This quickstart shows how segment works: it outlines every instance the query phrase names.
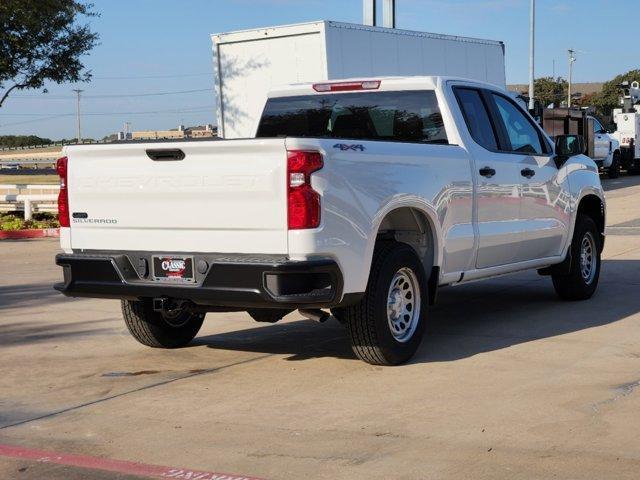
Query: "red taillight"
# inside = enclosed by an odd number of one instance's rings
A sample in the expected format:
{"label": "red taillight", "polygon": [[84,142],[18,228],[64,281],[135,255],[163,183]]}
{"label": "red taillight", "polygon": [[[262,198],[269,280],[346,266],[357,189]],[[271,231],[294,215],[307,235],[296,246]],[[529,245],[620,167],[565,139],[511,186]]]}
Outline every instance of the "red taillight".
{"label": "red taillight", "polygon": [[68,198],[68,190],[67,161],[68,161],[67,157],[62,157],[57,160],[56,165],[56,169],[60,179],[60,189],[58,197],[58,218],[61,227],[69,227],[70,225],[69,207]]}
{"label": "red taillight", "polygon": [[311,186],[311,174],[323,167],[322,155],[316,151],[288,150],[287,178],[288,198],[288,229],[305,229],[318,227],[320,223],[320,195]]}
{"label": "red taillight", "polygon": [[330,92],[343,91],[366,90],[374,90],[379,88],[381,83],[379,80],[370,80],[366,81],[344,82],[314,84],[313,89],[317,92]]}

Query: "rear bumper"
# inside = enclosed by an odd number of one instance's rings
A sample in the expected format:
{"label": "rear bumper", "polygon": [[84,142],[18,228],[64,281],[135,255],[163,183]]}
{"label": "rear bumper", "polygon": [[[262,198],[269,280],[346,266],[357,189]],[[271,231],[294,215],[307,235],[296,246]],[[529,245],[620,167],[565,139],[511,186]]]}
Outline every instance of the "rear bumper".
{"label": "rear bumper", "polygon": [[334,260],[328,259],[293,261],[281,256],[230,255],[218,254],[191,254],[194,258],[194,265],[201,267],[195,274],[195,283],[187,285],[154,281],[149,274],[152,252],[141,252],[109,253],[96,252],[77,254],[60,254],[56,256],[56,264],[63,267],[64,282],[53,285],[55,289],[70,297],[110,298],[135,300],[145,298],[166,297],[189,300],[197,305],[219,307],[248,308],[325,308],[338,305],[342,299],[343,279],[339,266]]}

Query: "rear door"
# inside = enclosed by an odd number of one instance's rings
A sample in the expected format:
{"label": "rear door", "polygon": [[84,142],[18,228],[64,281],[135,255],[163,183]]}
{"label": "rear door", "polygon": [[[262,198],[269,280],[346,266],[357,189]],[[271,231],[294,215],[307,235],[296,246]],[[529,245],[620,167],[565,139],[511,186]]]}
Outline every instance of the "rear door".
{"label": "rear door", "polygon": [[522,229],[519,221],[520,209],[520,177],[519,164],[512,156],[500,151],[501,146],[496,123],[490,114],[490,100],[482,89],[469,87],[454,87],[454,92],[473,142],[469,145],[475,164],[474,173],[477,187],[476,206],[479,243],[477,251],[476,268],[485,268],[513,263],[516,259],[517,247],[522,238]]}
{"label": "rear door", "polygon": [[135,143],[70,147],[66,151],[69,161],[69,198],[71,217],[71,242],[73,250],[135,250],[163,252],[207,252],[287,254],[286,151],[284,138],[160,143]]}

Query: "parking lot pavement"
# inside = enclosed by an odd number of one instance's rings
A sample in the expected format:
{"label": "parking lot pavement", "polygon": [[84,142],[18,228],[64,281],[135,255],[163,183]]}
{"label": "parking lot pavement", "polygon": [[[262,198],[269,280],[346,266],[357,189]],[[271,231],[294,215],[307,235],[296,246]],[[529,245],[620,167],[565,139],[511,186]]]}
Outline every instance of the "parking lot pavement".
{"label": "parking lot pavement", "polygon": [[[431,329],[415,359],[408,365],[392,368],[372,367],[353,358],[344,329],[335,322],[319,325],[293,314],[274,326],[257,324],[244,314],[209,314],[200,335],[188,349],[165,351],[144,348],[129,337],[115,300],[65,299],[50,288],[61,274],[52,262],[58,246],[55,240],[0,242],[2,273],[0,284],[0,478],[123,479],[143,471],[114,460],[166,467],[165,477],[213,479],[201,472],[228,472],[267,479],[328,478],[417,479],[638,478],[640,460],[640,234],[633,226],[640,221],[640,187],[635,177],[607,183],[609,229],[599,291],[591,301],[572,303],[557,301],[549,280],[531,272],[442,290],[431,314]],[[11,448],[26,452],[23,459],[1,453]],[[105,472],[104,465],[125,465]]]}

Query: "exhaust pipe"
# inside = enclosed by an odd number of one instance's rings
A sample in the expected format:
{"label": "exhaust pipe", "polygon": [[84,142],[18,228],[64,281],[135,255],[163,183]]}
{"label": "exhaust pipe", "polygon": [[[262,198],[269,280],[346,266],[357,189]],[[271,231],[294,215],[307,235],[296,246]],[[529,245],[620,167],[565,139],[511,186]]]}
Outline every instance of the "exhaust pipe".
{"label": "exhaust pipe", "polygon": [[299,309],[299,313],[305,317],[316,322],[323,323],[331,317],[329,313],[319,309]]}

